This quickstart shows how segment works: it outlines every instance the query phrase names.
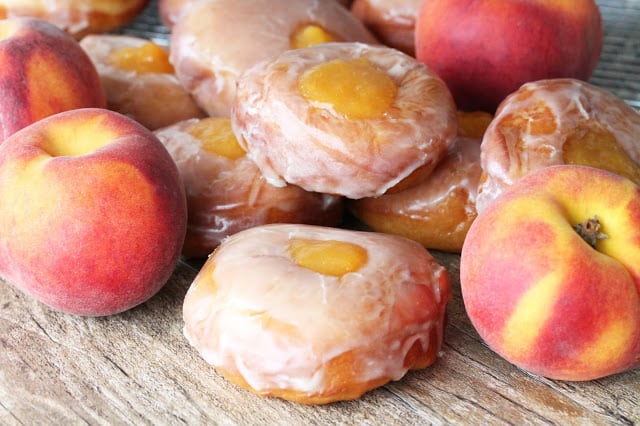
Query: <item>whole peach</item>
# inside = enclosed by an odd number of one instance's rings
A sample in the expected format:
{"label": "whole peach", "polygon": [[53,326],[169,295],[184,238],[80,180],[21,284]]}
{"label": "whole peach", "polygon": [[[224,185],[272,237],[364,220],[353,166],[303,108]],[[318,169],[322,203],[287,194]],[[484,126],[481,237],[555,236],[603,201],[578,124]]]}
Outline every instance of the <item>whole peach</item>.
{"label": "whole peach", "polygon": [[480,335],[493,350],[512,363],[534,374],[561,380],[591,380],[632,369],[640,364],[640,188],[629,179],[594,167],[578,165],[558,165],[539,169],[519,180],[478,215],[468,231],[461,253],[460,278],[463,299],[468,316]]}
{"label": "whole peach", "polygon": [[36,121],[52,114],[76,108],[93,107],[102,108],[106,107],[105,94],[95,67],[90,59],[75,39],[51,23],[31,18],[12,18],[0,20],[0,107],[0,143],[16,131]]}
{"label": "whole peach", "polygon": [[88,108],[62,112],[41,120],[15,133],[0,146],[0,277],[17,288],[59,311],[88,316],[110,315],[129,309],[147,300],[164,285],[172,273],[179,257],[186,230],[186,196],[176,165],[160,141],[146,128],[121,114],[103,109]]}
{"label": "whole peach", "polygon": [[595,0],[425,0],[416,19],[416,57],[434,70],[448,85],[453,94],[459,108],[466,110],[481,109],[493,112],[502,99],[526,82],[547,78],[565,77],[586,80],[590,77],[599,59],[603,44],[603,31],[600,12]]}

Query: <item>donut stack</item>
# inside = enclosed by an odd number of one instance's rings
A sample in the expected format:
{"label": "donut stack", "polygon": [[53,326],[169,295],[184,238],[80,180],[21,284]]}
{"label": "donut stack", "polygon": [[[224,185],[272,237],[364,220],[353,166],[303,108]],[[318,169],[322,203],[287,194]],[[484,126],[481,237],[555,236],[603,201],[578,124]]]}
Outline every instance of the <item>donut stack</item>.
{"label": "donut stack", "polygon": [[340,2],[304,0],[203,0],[196,2],[159,2],[160,13],[171,32],[169,56],[177,78],[208,117],[197,117],[155,130],[181,169],[192,208],[184,255],[208,258],[185,297],[183,309],[185,335],[192,346],[228,380],[258,395],[277,397],[306,404],[320,404],[359,398],[362,394],[436,362],[443,344],[446,306],[451,297],[449,276],[421,243],[399,235],[343,229],[343,207],[353,202],[407,191],[426,182],[454,151],[468,152],[458,146],[458,116],[451,95],[441,79],[407,53],[379,42],[362,21]]}

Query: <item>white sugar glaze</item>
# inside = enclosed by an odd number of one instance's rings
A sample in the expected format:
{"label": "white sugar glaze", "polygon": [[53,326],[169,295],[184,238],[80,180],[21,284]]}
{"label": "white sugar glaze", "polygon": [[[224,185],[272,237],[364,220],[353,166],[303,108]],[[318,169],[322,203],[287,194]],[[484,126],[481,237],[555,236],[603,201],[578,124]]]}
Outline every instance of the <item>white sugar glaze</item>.
{"label": "white sugar glaze", "polygon": [[176,73],[183,84],[195,97],[203,109],[211,115],[228,116],[234,98],[236,81],[241,73],[258,62],[277,55],[291,48],[290,37],[301,25],[317,24],[341,40],[374,43],[378,42],[358,19],[337,2],[322,0],[210,0],[195,3],[184,11],[173,27],[171,38],[171,59],[176,69]]}
{"label": "white sugar glaze", "polygon": [[[328,43],[308,48],[288,51],[270,60],[262,62],[246,71],[238,82],[237,96],[231,114],[234,131],[250,157],[258,166],[268,181],[275,185],[293,183],[311,191],[338,194],[354,199],[381,195],[419,168],[428,165],[432,167],[445,156],[455,137],[457,126],[455,106],[448,90],[442,81],[424,65],[395,49],[358,43]],[[393,106],[380,118],[352,119],[336,112],[330,107],[314,105],[303,97],[297,89],[298,78],[310,67],[332,60],[366,58],[390,76],[397,85],[398,91]]]}
{"label": "white sugar glaze", "polygon": [[[273,389],[292,389],[312,394],[322,392],[328,381],[326,365],[332,359],[351,350],[355,356],[352,367],[358,380],[365,381],[381,377],[400,379],[409,368],[403,365],[406,354],[415,342],[420,341],[424,348],[442,341],[445,308],[450,296],[447,272],[418,243],[389,235],[303,225],[267,225],[246,230],[227,239],[209,259],[187,293],[184,303],[184,333],[191,344],[215,367],[242,376],[251,387],[258,391]],[[339,277],[327,276],[295,264],[286,250],[291,238],[344,241],[364,247],[368,253],[368,262],[359,270]],[[434,331],[439,334],[438,342],[430,342],[430,337]]]}
{"label": "white sugar glaze", "polygon": [[[564,163],[563,148],[568,136],[572,135],[589,125],[598,125],[609,131],[632,160],[640,164],[640,115],[621,99],[607,91],[587,83],[571,79],[557,79],[527,83],[503,101],[484,135],[481,147],[481,163],[486,179],[479,186],[476,206],[479,213],[508,187],[531,171],[544,167]],[[534,114],[537,108],[542,105],[550,109],[554,118],[556,128],[554,132],[545,134],[531,134],[530,128],[535,119]],[[515,115],[528,119],[528,126],[515,126],[505,124],[505,120],[509,119]]]}
{"label": "white sugar glaze", "polygon": [[325,194],[309,192],[295,186],[276,187],[267,183],[254,163],[245,156],[232,159],[207,151],[204,147],[204,141],[189,133],[190,128],[198,123],[200,119],[191,119],[154,131],[156,135],[167,149],[177,165],[185,185],[189,209],[187,243],[194,239],[200,240],[199,245],[213,249],[226,237],[241,230],[254,226],[272,222],[277,218],[281,221],[333,225],[338,225],[342,211],[342,198]]}

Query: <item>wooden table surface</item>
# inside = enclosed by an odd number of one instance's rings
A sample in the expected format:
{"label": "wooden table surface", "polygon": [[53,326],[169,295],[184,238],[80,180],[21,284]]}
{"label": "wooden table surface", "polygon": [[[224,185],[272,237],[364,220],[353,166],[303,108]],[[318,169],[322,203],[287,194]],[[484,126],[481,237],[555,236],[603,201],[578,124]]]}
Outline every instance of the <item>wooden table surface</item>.
{"label": "wooden table surface", "polygon": [[[66,315],[51,310],[0,281],[0,425],[145,425],[280,424],[284,425],[377,424],[473,424],[580,424],[640,424],[640,369],[590,382],[561,382],[533,376],[516,368],[500,358],[482,343],[466,316],[459,290],[459,256],[432,252],[451,274],[454,297],[448,308],[449,320],[441,358],[428,369],[410,373],[402,379],[366,394],[360,400],[320,406],[308,406],[255,396],[234,386],[219,376],[188,344],[182,334],[181,308],[184,295],[200,264],[180,262],[168,284],[147,303],[119,315],[100,318],[88,318]],[[610,81],[611,55],[619,54],[612,43],[627,40],[624,31],[637,31],[637,14],[625,13],[627,6],[638,12],[638,2],[616,0],[618,5],[605,11],[605,28],[608,38],[607,63],[603,63],[594,77],[601,85]],[[633,89],[635,82],[619,79],[615,89],[632,101],[640,99],[640,92]],[[638,39],[631,38],[632,60],[640,50]],[[627,20],[625,25],[616,25],[619,19]]]}
{"label": "wooden table surface", "polygon": [[167,285],[147,303],[119,315],[100,318],[84,318],[57,313],[20,293],[7,284],[0,283],[0,346],[0,425],[128,424],[133,425],[191,424],[319,424],[478,424],[633,424],[640,421],[640,369],[590,382],[564,382],[535,377],[514,367],[496,355],[482,343],[466,316],[460,294],[458,276],[459,256],[434,252],[434,256],[447,268],[452,278],[454,297],[448,308],[449,319],[442,356],[433,366],[421,371],[411,372],[401,380],[368,393],[359,400],[322,406],[308,406],[255,396],[232,385],[218,375],[188,344],[182,334],[181,306],[186,291],[197,272],[197,266],[181,262]]}

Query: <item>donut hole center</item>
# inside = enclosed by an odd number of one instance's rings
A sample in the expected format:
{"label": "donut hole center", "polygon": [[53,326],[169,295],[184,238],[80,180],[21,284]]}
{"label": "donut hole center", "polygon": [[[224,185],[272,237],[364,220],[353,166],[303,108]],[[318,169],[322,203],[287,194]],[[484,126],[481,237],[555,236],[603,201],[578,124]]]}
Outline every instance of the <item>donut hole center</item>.
{"label": "donut hole center", "polygon": [[334,276],[339,277],[350,272],[356,272],[365,265],[368,260],[368,254],[365,248],[359,245],[347,242],[332,240],[322,240],[302,239],[294,238],[289,243],[288,251],[294,263],[297,265],[325,275]]}
{"label": "donut hole center", "polygon": [[169,74],[174,74],[174,69],[169,60],[169,56],[166,50],[155,43],[151,42],[147,42],[139,46],[129,46],[113,50],[110,55],[109,59],[110,63],[120,69],[127,71],[134,71],[140,74],[160,73]]}
{"label": "donut hole center", "polygon": [[305,25],[298,26],[290,36],[290,48],[295,49],[304,48],[324,43],[341,41],[338,37],[334,36],[319,25],[315,24],[303,24]]}
{"label": "donut hole center", "polygon": [[625,177],[631,180],[637,184],[640,184],[640,170],[638,164],[626,153],[613,134],[602,126],[597,124],[586,126],[580,126],[571,134],[567,138],[563,146],[563,158],[565,163],[589,166],[609,171]]}
{"label": "donut hole center", "polygon": [[378,118],[384,115],[394,103],[398,89],[396,84],[387,73],[365,58],[359,58],[350,60],[337,59],[314,66],[302,74],[298,82],[298,90],[306,100],[318,107],[331,108],[336,112],[352,119]]}
{"label": "donut hole center", "polygon": [[233,160],[243,157],[246,153],[239,144],[232,130],[231,121],[229,117],[209,117],[200,120],[189,127],[188,133],[192,136],[200,141],[203,150],[209,153]]}

